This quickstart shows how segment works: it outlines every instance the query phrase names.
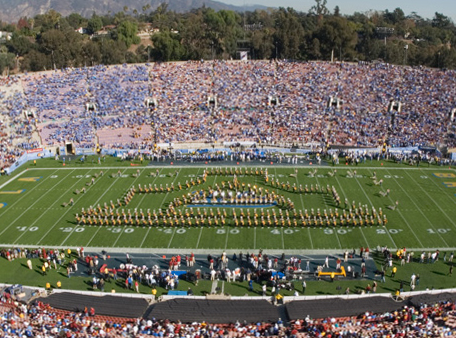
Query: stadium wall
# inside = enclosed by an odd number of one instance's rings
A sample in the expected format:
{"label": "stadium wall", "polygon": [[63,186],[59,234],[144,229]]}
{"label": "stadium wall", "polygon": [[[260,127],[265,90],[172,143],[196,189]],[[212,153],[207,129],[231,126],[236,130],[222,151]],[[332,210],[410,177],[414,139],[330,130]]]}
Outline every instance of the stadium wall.
{"label": "stadium wall", "polygon": [[[55,149],[47,148],[38,148],[27,151],[20,157],[16,161],[13,165],[5,169],[7,175],[10,175],[14,171],[27,162],[43,158],[55,157]],[[231,155],[232,149],[223,147],[217,148],[210,148],[180,149],[175,145],[174,151],[178,151],[182,154],[189,154],[202,151],[210,153],[215,152],[225,152],[229,156]],[[265,151],[286,154],[292,153],[295,154],[307,154],[316,150],[314,149],[301,149],[279,148],[271,148],[269,147],[265,149],[253,148],[261,152]],[[102,149],[101,154],[104,155],[121,157],[122,155],[132,151],[136,153],[138,150],[128,149]],[[398,148],[389,148],[388,153],[400,153],[409,154],[414,151],[418,151],[420,147],[402,147]],[[344,152],[371,153],[376,153],[382,150],[379,148],[346,148]],[[91,148],[76,148],[74,156],[90,155],[94,155],[97,153]],[[329,149],[328,153],[333,154],[339,151],[339,148]],[[59,147],[60,154],[65,154],[65,147]],[[456,152],[452,152],[452,159],[456,161]],[[144,154],[149,154],[149,150],[141,150],[140,152]],[[225,146],[229,146],[229,144],[225,144]]]}

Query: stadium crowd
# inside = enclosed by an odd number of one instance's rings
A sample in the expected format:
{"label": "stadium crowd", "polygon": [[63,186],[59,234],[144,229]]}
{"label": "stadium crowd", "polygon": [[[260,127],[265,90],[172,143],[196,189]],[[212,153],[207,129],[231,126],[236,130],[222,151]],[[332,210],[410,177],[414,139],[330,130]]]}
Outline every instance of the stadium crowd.
{"label": "stadium crowd", "polygon": [[288,337],[292,338],[317,337],[450,337],[456,334],[455,302],[444,301],[433,304],[423,304],[419,306],[404,306],[395,311],[380,313],[367,312],[356,316],[340,318],[327,318],[313,319],[308,316],[301,320],[295,320],[285,323],[279,318],[276,323],[268,322],[249,323],[243,322],[238,322],[226,324],[203,322],[187,322],[138,318],[132,319],[98,316],[93,309],[86,309],[80,312],[71,312],[55,309],[44,303],[37,301],[26,304],[16,303],[3,294],[0,304],[0,331],[5,338],[28,337],[113,337],[231,337]]}
{"label": "stadium crowd", "polygon": [[[324,62],[253,61],[245,62],[209,62],[165,63],[138,65],[101,66],[22,75],[1,80],[0,107],[1,116],[9,116],[9,125],[15,127],[1,141],[11,156],[11,143],[4,142],[21,136],[25,143],[15,145],[15,151],[38,146],[31,137],[35,129],[40,132],[42,145],[62,145],[67,141],[74,142],[77,147],[93,148],[97,142],[105,148],[150,149],[155,142],[236,142],[249,141],[263,144],[294,143],[305,144],[310,142],[375,147],[380,146],[386,135],[391,146],[431,145],[446,141],[450,147],[456,144],[454,139],[445,140],[448,130],[450,113],[454,107],[455,89],[453,85],[454,70],[401,67],[387,64],[339,64]],[[388,108],[392,99],[395,103],[391,112]],[[24,110],[32,113],[24,117]]]}

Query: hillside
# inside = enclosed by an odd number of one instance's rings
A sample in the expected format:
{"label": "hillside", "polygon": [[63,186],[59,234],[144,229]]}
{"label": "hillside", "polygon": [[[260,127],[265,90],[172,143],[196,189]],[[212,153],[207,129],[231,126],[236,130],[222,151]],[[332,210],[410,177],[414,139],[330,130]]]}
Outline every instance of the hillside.
{"label": "hillside", "polygon": [[[126,5],[131,13],[135,8],[139,13],[142,13],[143,7],[149,4],[151,5],[149,12],[157,8],[164,0],[32,0],[0,0],[0,20],[7,22],[15,22],[21,17],[33,17],[38,14],[43,14],[52,8],[64,16],[67,16],[72,13],[78,13],[85,17],[90,17],[94,12],[101,15],[111,13],[116,13],[123,10]],[[192,9],[202,7],[203,5],[218,10],[224,9],[238,11],[243,11],[244,7],[229,5],[218,1],[208,0],[167,0],[168,8],[173,11],[180,12],[186,12]],[[250,5],[245,7],[246,10],[253,10],[267,7],[257,5]]]}

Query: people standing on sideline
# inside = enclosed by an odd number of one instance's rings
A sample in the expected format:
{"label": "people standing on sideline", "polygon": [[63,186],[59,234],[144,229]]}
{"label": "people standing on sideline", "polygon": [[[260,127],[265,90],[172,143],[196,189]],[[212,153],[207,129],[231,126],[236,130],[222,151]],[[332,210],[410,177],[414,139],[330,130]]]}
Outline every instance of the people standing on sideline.
{"label": "people standing on sideline", "polygon": [[391,277],[395,277],[395,275],[397,272],[397,268],[395,265],[392,270]]}

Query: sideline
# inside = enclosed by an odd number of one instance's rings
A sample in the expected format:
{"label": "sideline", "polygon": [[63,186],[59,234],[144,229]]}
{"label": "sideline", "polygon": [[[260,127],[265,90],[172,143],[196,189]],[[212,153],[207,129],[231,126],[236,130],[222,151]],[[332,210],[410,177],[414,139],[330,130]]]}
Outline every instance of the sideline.
{"label": "sideline", "polygon": [[[1,189],[5,186],[11,183],[11,182],[19,177],[26,172],[26,170],[19,173],[20,174],[15,175],[10,179],[1,185],[0,184],[0,189]],[[48,168],[51,169],[53,168]]]}

